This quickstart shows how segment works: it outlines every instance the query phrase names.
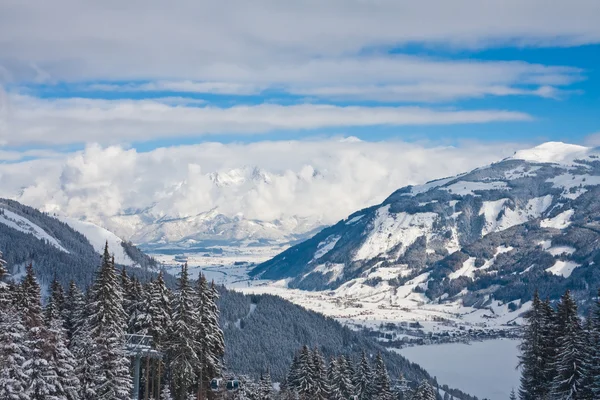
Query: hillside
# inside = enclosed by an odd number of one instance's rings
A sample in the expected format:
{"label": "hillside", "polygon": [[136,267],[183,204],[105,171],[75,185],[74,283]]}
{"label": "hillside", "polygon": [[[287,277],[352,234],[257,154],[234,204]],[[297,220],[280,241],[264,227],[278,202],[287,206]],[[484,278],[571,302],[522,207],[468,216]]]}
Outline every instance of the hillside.
{"label": "hillside", "polygon": [[421,302],[447,302],[459,300],[465,305],[488,306],[492,297],[506,302],[517,300],[519,305],[527,301],[535,287],[539,287],[543,295],[556,298],[567,286],[586,298],[600,285],[600,273],[595,265],[600,261],[600,204],[597,200],[600,193],[600,152],[595,149],[560,143],[547,143],[532,149],[518,152],[514,156],[491,165],[457,176],[399,189],[379,205],[359,211],[255,268],[251,275],[265,279],[286,280],[288,287],[309,290],[335,289],[342,292],[359,291],[363,288],[406,288],[401,297]]}
{"label": "hillside", "polygon": [[[115,253],[117,264],[126,268],[132,273],[142,277],[159,266],[154,261],[129,244],[115,240],[116,237],[107,234],[103,236],[96,234],[104,230],[89,224],[85,225],[70,221],[63,221],[12,200],[0,199],[0,248],[9,266],[13,266],[9,272],[18,278],[27,264],[32,263],[42,284],[47,286],[55,274],[64,285],[71,279],[83,287],[89,284],[98,265],[100,257],[99,251],[109,239],[109,249]],[[72,226],[85,226],[86,229],[76,230]]]}

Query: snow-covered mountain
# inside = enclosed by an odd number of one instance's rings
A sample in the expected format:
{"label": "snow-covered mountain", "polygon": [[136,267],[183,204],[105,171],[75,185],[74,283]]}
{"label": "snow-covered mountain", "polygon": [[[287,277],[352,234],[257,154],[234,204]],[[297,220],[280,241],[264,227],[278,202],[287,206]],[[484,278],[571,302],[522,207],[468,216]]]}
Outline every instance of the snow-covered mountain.
{"label": "snow-covered mountain", "polygon": [[134,261],[131,256],[127,253],[125,241],[118,237],[110,231],[91,223],[74,219],[73,218],[57,216],[56,218],[68,225],[73,229],[86,237],[96,252],[100,254],[104,251],[104,247],[108,242],[108,245],[115,258],[115,262],[120,265],[133,266],[138,266],[138,262]]}
{"label": "snow-covered mountain", "polygon": [[157,269],[159,264],[129,243],[125,242],[106,230],[92,224],[67,218],[58,218],[11,200],[0,199],[0,248],[13,274],[17,276],[22,272],[25,265],[31,263],[44,283],[48,283],[55,275],[65,283],[72,279],[83,285],[89,284],[99,263],[100,255],[107,241],[117,264],[131,269],[140,270],[140,274]]}
{"label": "snow-covered mountain", "polygon": [[[115,214],[97,214],[83,215],[86,220],[107,229],[111,232],[148,250],[165,249],[181,249],[192,252],[198,250],[202,251],[206,246],[219,245],[236,246],[295,243],[310,237],[324,226],[318,215],[307,217],[301,217],[293,215],[267,219],[258,219],[240,212],[243,208],[232,210],[230,202],[203,212],[201,206],[196,213],[181,213],[182,204],[190,203],[191,182],[184,181],[174,185],[161,195],[162,200],[142,209],[128,209]],[[202,175],[202,179],[209,179],[205,191],[217,197],[238,196],[251,203],[254,194],[264,190],[265,185],[270,185],[275,176],[256,167],[246,167],[226,170]]]}
{"label": "snow-covered mountain", "polygon": [[381,204],[359,211],[257,267],[251,274],[266,279],[286,279],[289,287],[310,290],[336,289],[340,291],[356,291],[360,287],[373,287],[408,288],[407,296],[418,292],[421,301],[436,302],[461,298],[466,305],[485,305],[493,298],[505,301],[528,298],[537,286],[545,295],[558,296],[567,288],[593,293],[600,284],[600,222],[600,150],[561,143],[547,143],[534,148],[518,152],[512,157],[458,176],[438,180],[397,190]]}

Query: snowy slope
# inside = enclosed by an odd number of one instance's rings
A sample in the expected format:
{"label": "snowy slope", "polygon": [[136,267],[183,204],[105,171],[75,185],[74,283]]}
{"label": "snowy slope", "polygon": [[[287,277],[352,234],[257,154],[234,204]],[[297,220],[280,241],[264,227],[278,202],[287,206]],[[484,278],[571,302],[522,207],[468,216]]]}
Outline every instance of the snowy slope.
{"label": "snowy slope", "polygon": [[[357,212],[306,241],[257,266],[250,275],[264,279],[284,280],[291,289],[345,291],[354,296],[369,295],[384,289],[402,292],[417,303],[460,300],[477,307],[485,307],[495,298],[506,302],[529,296],[537,286],[545,286],[546,295],[554,297],[571,284],[585,291],[600,284],[595,269],[600,260],[600,150],[561,143],[547,143],[534,148],[518,152],[512,157],[458,176],[397,190],[381,204]],[[409,283],[423,276],[424,281],[415,286]]]}
{"label": "snowy slope", "polygon": [[109,249],[114,256],[117,264],[129,266],[136,266],[136,264],[127,254],[122,246],[123,240],[121,239],[111,232],[103,228],[91,223],[67,217],[59,217],[57,218],[70,226],[70,227],[84,235],[98,253],[103,254],[105,245],[108,242]]}
{"label": "snowy slope", "polygon": [[26,218],[6,209],[0,208],[3,212],[0,216],[0,223],[1,223],[9,227],[24,233],[30,234],[41,240],[45,241],[51,245],[64,252],[69,253],[60,243],[58,240],[50,235],[41,228]]}

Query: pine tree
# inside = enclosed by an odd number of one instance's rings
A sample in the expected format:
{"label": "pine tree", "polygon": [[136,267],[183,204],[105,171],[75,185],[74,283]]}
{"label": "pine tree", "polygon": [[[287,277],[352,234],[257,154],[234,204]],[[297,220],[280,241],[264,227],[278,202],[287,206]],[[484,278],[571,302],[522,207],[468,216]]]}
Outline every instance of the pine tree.
{"label": "pine tree", "polygon": [[373,393],[376,400],[392,400],[392,392],[391,392],[389,375],[382,356],[380,352],[376,358],[375,364],[374,385],[373,384],[374,389]]}
{"label": "pine tree", "polygon": [[26,269],[26,275],[21,285],[20,305],[23,311],[26,331],[26,347],[27,349],[26,360],[23,365],[24,372],[27,377],[27,385],[24,391],[31,400],[62,400],[57,394],[58,377],[49,362],[50,355],[47,348],[46,343],[49,339],[49,333],[44,324],[42,311],[40,287],[35,277],[31,263]]}
{"label": "pine tree", "polygon": [[314,387],[312,395],[312,399],[319,400],[324,400],[328,399],[329,395],[329,383],[327,377],[327,372],[324,358],[316,347],[313,352],[313,377]]}
{"label": "pine tree", "polygon": [[591,384],[591,391],[594,398],[600,398],[600,289],[594,308],[590,317],[589,347],[586,352],[589,357],[586,368],[586,378],[589,384]]}
{"label": "pine tree", "polygon": [[360,362],[356,371],[356,394],[360,400],[367,400],[371,399],[373,393],[372,386],[373,382],[373,378],[371,368],[365,352],[363,350],[362,356]]}
{"label": "pine tree", "polygon": [[63,321],[59,318],[53,318],[49,323],[49,339],[46,343],[50,350],[50,368],[52,368],[58,377],[58,382],[56,386],[56,396],[69,400],[79,400],[80,382],[76,375],[76,359],[66,346],[66,335],[63,325]]}
{"label": "pine tree", "polygon": [[329,396],[330,400],[344,400],[348,397],[344,397],[342,386],[343,385],[340,371],[339,360],[332,358],[330,361],[328,368],[327,375],[329,383],[329,388],[330,394]]}
{"label": "pine tree", "polygon": [[408,382],[404,376],[405,375],[400,375],[399,379],[394,389],[394,395],[395,393],[397,399],[402,400],[408,400],[411,396],[411,390]]}
{"label": "pine tree", "polygon": [[292,393],[298,393],[299,388],[300,374],[300,366],[299,353],[296,353],[293,358],[290,368],[286,377],[286,382],[288,391]]}
{"label": "pine tree", "polygon": [[106,244],[102,260],[102,264],[92,288],[89,318],[90,334],[96,344],[96,349],[101,361],[98,384],[95,390],[98,399],[114,400],[129,399],[132,388],[132,383],[129,371],[129,361],[125,354],[124,349],[126,321],[126,316],[123,306],[123,296],[113,261],[109,253],[108,244]]}
{"label": "pine tree", "polygon": [[53,320],[62,318],[62,314],[64,309],[65,299],[64,291],[61,285],[55,276],[51,284],[51,289],[49,298],[46,307],[44,311],[45,315],[45,320],[47,324]]}
{"label": "pine tree", "polygon": [[340,381],[340,385],[343,396],[347,399],[355,395],[356,389],[354,382],[355,375],[355,371],[352,360],[347,356],[341,356],[339,359]]}
{"label": "pine tree", "polygon": [[4,284],[5,279],[9,276],[8,270],[6,266],[7,264],[5,260],[3,259],[3,255],[1,251],[0,252],[0,290],[3,290],[2,287],[7,285]]}
{"label": "pine tree", "polygon": [[542,303],[536,290],[533,297],[532,306],[525,316],[527,323],[520,349],[519,366],[521,369],[521,386],[519,392],[521,400],[533,400],[542,399],[548,394],[548,382],[545,381],[545,372],[547,360],[545,356],[547,350],[544,343],[543,330],[546,322]]}
{"label": "pine tree", "polygon": [[556,398],[568,400],[573,399],[578,399],[577,394],[582,388],[585,344],[583,332],[577,311],[577,306],[575,302],[572,298],[568,290],[562,297],[557,309],[556,319],[557,325],[557,341],[558,349],[554,365],[557,373],[552,386],[552,393]]}
{"label": "pine tree", "polygon": [[177,289],[173,299],[172,324],[167,351],[172,379],[172,383],[175,389],[177,399],[181,400],[185,399],[187,391],[194,383],[196,374],[200,361],[196,352],[199,346],[195,332],[195,327],[197,326],[198,316],[194,303],[195,299],[194,292],[189,280],[187,263],[182,268],[178,281]]}
{"label": "pine tree", "polygon": [[198,371],[198,379],[201,380],[201,386],[206,390],[211,379],[221,374],[222,360],[224,352],[224,340],[223,333],[219,325],[219,312],[216,303],[218,297],[218,293],[213,283],[210,287],[204,275],[200,274],[197,281],[195,297],[195,303],[200,315],[196,322],[197,346],[196,352],[200,359],[200,363],[201,371]]}
{"label": "pine tree", "polygon": [[[171,323],[171,294],[165,283],[162,270],[160,271],[156,280],[150,283],[147,291],[148,295],[148,310],[150,321],[148,333],[152,336],[154,347],[159,351],[164,351],[166,343],[168,339],[169,330]],[[156,362],[159,365],[155,369],[155,381],[156,393],[160,391],[162,376],[164,372],[162,358]]]}
{"label": "pine tree", "polygon": [[511,391],[509,399],[512,400],[517,400],[517,397],[514,389],[514,387]]}
{"label": "pine tree", "polygon": [[63,318],[67,337],[69,344],[70,344],[74,335],[77,330],[83,323],[83,319],[85,315],[85,298],[83,294],[76,285],[74,281],[70,281],[69,288],[65,300],[63,311]]}
{"label": "pine tree", "polygon": [[173,399],[169,385],[165,385],[162,390],[160,394],[160,400],[173,400]]}
{"label": "pine tree", "polygon": [[13,400],[29,400],[24,391],[28,382],[28,378],[23,368],[28,351],[25,342],[26,331],[21,319],[21,315],[16,309],[12,303],[8,287],[2,280],[6,275],[2,258],[2,254],[0,251],[0,399]]}
{"label": "pine tree", "polygon": [[273,385],[270,373],[268,368],[265,373],[261,374],[259,388],[259,396],[261,400],[273,400]]}
{"label": "pine tree", "polygon": [[411,400],[437,400],[437,396],[433,387],[428,381],[422,381],[412,397]]}
{"label": "pine tree", "polygon": [[71,343],[71,348],[76,361],[76,375],[80,381],[79,396],[80,400],[97,400],[96,390],[101,382],[100,377],[101,360],[97,350],[97,345],[90,333],[89,323],[86,321],[82,321],[79,327],[74,334]]}
{"label": "pine tree", "polygon": [[542,303],[542,314],[543,318],[541,334],[542,346],[544,350],[543,358],[539,363],[544,366],[543,368],[543,380],[546,385],[546,389],[543,393],[547,398],[550,394],[551,390],[551,385],[556,376],[555,362],[557,346],[556,337],[557,327],[555,311],[548,298]]}
{"label": "pine tree", "polygon": [[312,399],[312,395],[314,392],[315,383],[313,380],[314,375],[313,356],[309,348],[305,345],[302,349],[298,358],[297,377],[296,389],[300,399],[307,400]]}

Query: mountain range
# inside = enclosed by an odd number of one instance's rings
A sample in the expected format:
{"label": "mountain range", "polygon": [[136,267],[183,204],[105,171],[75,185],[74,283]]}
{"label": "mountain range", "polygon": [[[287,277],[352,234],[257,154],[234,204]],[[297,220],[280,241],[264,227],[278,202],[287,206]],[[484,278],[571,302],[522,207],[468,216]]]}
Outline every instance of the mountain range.
{"label": "mountain range", "polygon": [[372,287],[409,288],[409,295],[425,302],[440,302],[460,300],[466,305],[485,306],[495,299],[520,305],[529,299],[537,287],[544,296],[559,297],[567,287],[583,298],[595,294],[600,284],[600,201],[600,150],[562,143],[547,143],[531,149],[519,151],[514,156],[460,175],[397,190],[381,204],[358,211],[334,225],[324,229],[310,239],[292,247],[272,259],[257,266],[251,273],[255,277],[273,280],[284,280],[288,287],[309,290],[348,290],[362,286]]}

